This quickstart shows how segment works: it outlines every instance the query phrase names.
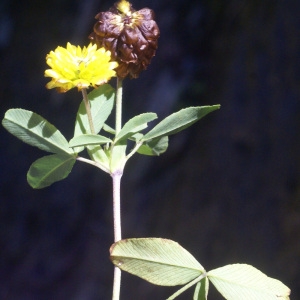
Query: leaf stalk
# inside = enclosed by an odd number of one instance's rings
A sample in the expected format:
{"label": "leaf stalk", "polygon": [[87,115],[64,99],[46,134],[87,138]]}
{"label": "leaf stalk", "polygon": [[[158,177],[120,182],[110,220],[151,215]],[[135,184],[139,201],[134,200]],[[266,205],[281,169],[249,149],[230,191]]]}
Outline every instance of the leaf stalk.
{"label": "leaf stalk", "polygon": [[196,284],[200,281],[207,276],[205,271],[205,273],[202,274],[198,277],[190,282],[173,294],[168,298],[166,299],[168,300],[172,300],[179,296],[181,294],[192,286]]}
{"label": "leaf stalk", "polygon": [[87,93],[87,91],[84,87],[84,89],[82,89],[82,93],[84,102],[87,115],[90,129],[91,133],[91,134],[95,134],[95,130],[94,128],[92,116],[91,112],[90,105]]}

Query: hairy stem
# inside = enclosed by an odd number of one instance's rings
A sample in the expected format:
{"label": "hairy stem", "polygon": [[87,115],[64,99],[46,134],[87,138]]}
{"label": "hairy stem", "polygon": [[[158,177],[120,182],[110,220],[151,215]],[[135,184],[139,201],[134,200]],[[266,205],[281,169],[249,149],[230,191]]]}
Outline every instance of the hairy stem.
{"label": "hairy stem", "polygon": [[121,270],[117,267],[115,265],[114,270],[114,278],[113,291],[113,295],[112,299],[114,300],[118,300],[120,299],[120,295],[121,279]]}
{"label": "hairy stem", "polygon": [[95,131],[93,123],[92,116],[90,108],[89,100],[88,99],[87,91],[84,87],[84,89],[82,89],[82,93],[85,106],[88,119],[90,129],[91,133],[91,134],[95,134]]}
{"label": "hairy stem", "polygon": [[121,228],[121,213],[120,201],[121,203],[120,194],[120,189],[122,173],[121,171],[117,171],[112,174],[113,184],[113,206],[114,226],[114,242],[120,241],[122,237]]}
{"label": "hairy stem", "polygon": [[87,159],[83,157],[78,156],[76,159],[79,161],[81,161],[94,166],[99,168],[107,173],[110,173],[110,170],[104,165],[99,162],[94,161],[89,159]]}
{"label": "hairy stem", "polygon": [[[120,186],[121,182],[122,172],[116,172],[112,174],[113,184],[113,205],[114,227],[114,242],[120,241],[122,237],[121,228],[121,217],[120,196]],[[113,300],[119,300],[120,296],[121,278],[121,270],[117,267],[115,265],[114,272],[113,294]]]}
{"label": "hairy stem", "polygon": [[132,154],[135,154],[142,145],[144,143],[140,142],[137,142],[135,146],[131,151],[126,157],[126,161],[127,160],[132,156],[134,155]]}
{"label": "hairy stem", "polygon": [[[124,170],[119,170],[111,174],[113,182],[113,207],[114,229],[114,242],[120,241],[122,237],[121,226],[121,199],[120,194],[121,178]],[[117,77],[117,86],[115,103],[116,105],[115,133],[115,137],[119,133],[122,127],[122,90],[123,92],[122,83],[122,79]],[[114,267],[114,272],[113,295],[112,298],[114,300],[120,300],[121,275],[121,271],[118,267]]]}
{"label": "hairy stem", "polygon": [[122,127],[122,95],[123,91],[122,82],[123,81],[121,78],[117,78],[117,83],[116,98],[116,102],[115,100],[116,105],[116,109],[115,128],[116,136],[120,131]]}

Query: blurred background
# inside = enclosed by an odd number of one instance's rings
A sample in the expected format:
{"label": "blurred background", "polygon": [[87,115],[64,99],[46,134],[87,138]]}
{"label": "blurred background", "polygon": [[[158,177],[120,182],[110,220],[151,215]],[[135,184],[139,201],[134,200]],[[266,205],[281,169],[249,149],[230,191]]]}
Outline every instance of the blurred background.
{"label": "blurred background", "polygon": [[[270,276],[279,279],[292,289],[291,299],[300,299],[300,138],[300,38],[300,2],[296,0],[261,1],[255,0],[163,0],[133,0],[133,6],[136,10],[146,7],[154,8],[161,33],[158,51],[147,71],[143,72],[137,80],[124,80],[124,121],[137,114],[148,111],[156,112],[160,119],[186,106],[221,104],[221,110],[212,113],[187,130],[171,138],[168,151],[159,157],[137,156],[127,164],[122,184],[122,207],[123,237],[162,237],[175,240],[192,253],[207,270],[232,263],[250,263]],[[113,268],[108,257],[108,250],[113,241],[111,195],[111,178],[96,168],[78,162],[67,179],[42,190],[32,190],[26,180],[26,174],[32,162],[46,154],[19,141],[1,127],[0,168],[0,300],[58,299],[93,300],[111,298]],[[44,88],[48,80],[43,75],[46,68],[45,57],[48,52],[69,42],[83,46],[89,43],[87,38],[95,22],[94,16],[100,11],[106,11],[114,3],[106,0],[44,0],[2,0],[0,4],[0,109],[2,119],[7,109],[19,107],[37,112],[59,128],[68,139],[72,137],[75,116],[81,97],[75,89],[63,95]],[[134,276],[124,273],[121,299],[165,299],[178,289],[151,285]],[[211,285],[209,299],[222,299]],[[192,299],[192,291],[188,291],[177,299]]]}

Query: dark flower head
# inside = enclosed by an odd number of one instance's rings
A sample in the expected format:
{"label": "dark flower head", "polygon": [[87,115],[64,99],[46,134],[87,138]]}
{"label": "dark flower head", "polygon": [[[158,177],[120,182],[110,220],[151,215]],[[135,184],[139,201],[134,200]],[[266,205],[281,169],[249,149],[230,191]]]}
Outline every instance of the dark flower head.
{"label": "dark flower head", "polygon": [[142,70],[146,69],[155,53],[157,48],[157,42],[160,32],[158,27],[154,19],[154,13],[151,9],[145,8],[138,11],[134,10],[129,2],[124,0],[121,0],[106,12],[101,12],[96,15],[97,22],[94,26],[94,32],[90,34],[89,38],[100,48],[103,47],[111,52],[112,59],[118,62],[119,66],[115,70],[118,77],[123,78],[128,76],[131,78],[137,78]]}

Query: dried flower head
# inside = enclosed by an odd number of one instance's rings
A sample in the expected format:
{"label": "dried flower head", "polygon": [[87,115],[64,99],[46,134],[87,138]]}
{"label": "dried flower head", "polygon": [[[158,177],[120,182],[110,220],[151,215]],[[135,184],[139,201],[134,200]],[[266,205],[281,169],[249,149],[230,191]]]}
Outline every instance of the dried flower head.
{"label": "dried flower head", "polygon": [[160,32],[158,27],[154,19],[154,12],[148,8],[144,8],[138,11],[134,10],[129,2],[125,0],[121,0],[106,12],[101,12],[96,15],[97,22],[94,26],[94,32],[90,34],[89,38],[99,47],[103,47],[111,52],[113,60],[116,60],[119,64],[116,70],[117,76],[121,78],[128,76],[131,78],[137,78],[142,70],[146,69],[155,53],[157,48],[157,42]]}
{"label": "dried flower head", "polygon": [[50,77],[53,79],[45,85],[49,89],[56,88],[58,92],[65,92],[77,86],[78,90],[91,86],[96,87],[105,83],[117,74],[114,69],[118,66],[118,63],[111,61],[111,53],[103,48],[97,49],[97,46],[91,44],[87,47],[81,48],[67,43],[67,47],[65,48],[59,46],[55,50],[50,52],[46,57],[46,62],[52,68],[45,71],[45,77]]}

